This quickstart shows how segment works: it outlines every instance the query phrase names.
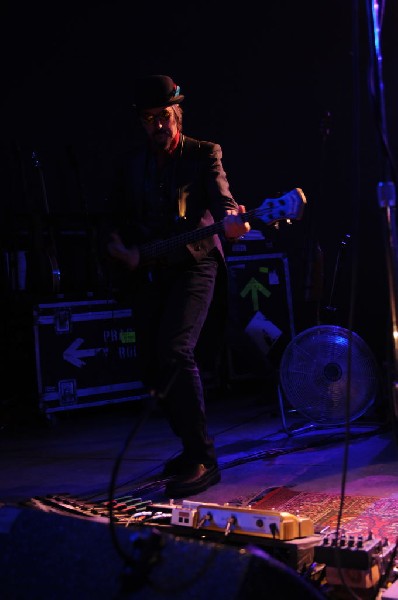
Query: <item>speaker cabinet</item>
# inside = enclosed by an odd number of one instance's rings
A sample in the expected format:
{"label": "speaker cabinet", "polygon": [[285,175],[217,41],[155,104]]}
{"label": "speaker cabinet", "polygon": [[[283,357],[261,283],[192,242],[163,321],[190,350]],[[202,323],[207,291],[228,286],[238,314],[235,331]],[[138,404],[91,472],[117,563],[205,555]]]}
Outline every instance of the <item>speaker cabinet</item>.
{"label": "speaker cabinet", "polygon": [[129,600],[167,599],[180,600],[208,600],[214,598],[233,600],[256,600],[281,597],[309,600],[323,598],[313,584],[303,579],[292,569],[277,561],[259,548],[241,548],[205,541],[177,537],[147,526],[127,528],[116,525],[113,536],[107,522],[61,514],[41,512],[34,509],[3,506],[0,510],[0,583],[2,600],[114,600],[118,599]]}

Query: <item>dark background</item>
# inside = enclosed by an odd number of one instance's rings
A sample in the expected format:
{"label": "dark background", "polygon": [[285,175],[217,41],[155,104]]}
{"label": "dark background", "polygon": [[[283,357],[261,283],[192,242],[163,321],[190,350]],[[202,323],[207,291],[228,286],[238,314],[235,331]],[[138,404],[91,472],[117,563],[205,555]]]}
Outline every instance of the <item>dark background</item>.
{"label": "dark background", "polygon": [[[148,3],[126,2],[8,2],[2,4],[0,24],[1,76],[1,242],[3,258],[23,248],[28,256],[27,290],[17,291],[3,263],[3,345],[7,355],[12,344],[16,362],[30,358],[21,351],[24,327],[30,328],[31,304],[49,294],[48,283],[38,276],[33,255],[42,250],[41,241],[54,235],[62,277],[61,291],[67,297],[78,297],[92,291],[101,295],[103,291],[92,261],[97,219],[103,210],[112,161],[140,134],[132,109],[135,77],[149,73],[170,74],[184,92],[184,129],[188,135],[221,143],[225,166],[235,198],[249,209],[259,206],[263,200],[299,187],[304,190],[308,203],[304,220],[278,232],[263,229],[275,249],[289,252],[293,279],[302,279],[310,265],[313,248],[319,243],[323,253],[324,273],[320,304],[323,321],[351,328],[367,342],[388,380],[391,360],[390,291],[387,281],[387,245],[384,234],[385,215],[377,200],[377,183],[395,178],[379,135],[380,112],[372,72],[374,50],[369,34],[369,2],[280,0],[266,3],[246,2],[237,7],[225,2]],[[398,9],[394,0],[385,1],[382,40],[384,91],[390,156],[397,157],[397,106]],[[302,300],[300,282],[294,292],[298,306]],[[33,151],[40,162],[32,161]]]}

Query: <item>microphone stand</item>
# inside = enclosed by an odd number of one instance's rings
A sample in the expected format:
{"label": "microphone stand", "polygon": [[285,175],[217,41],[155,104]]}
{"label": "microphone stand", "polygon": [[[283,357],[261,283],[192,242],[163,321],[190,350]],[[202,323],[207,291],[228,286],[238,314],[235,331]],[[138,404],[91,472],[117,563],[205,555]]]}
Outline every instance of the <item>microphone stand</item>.
{"label": "microphone stand", "polygon": [[[392,354],[392,363],[389,378],[390,394],[389,398],[392,405],[392,413],[395,418],[393,426],[397,427],[398,423],[398,309],[397,305],[398,291],[398,246],[396,206],[396,177],[394,172],[393,161],[389,150],[386,120],[381,43],[380,33],[383,17],[377,0],[367,0],[371,5],[371,10],[368,10],[368,15],[371,26],[369,31],[374,47],[374,55],[376,63],[374,67],[374,92],[379,94],[375,97],[377,112],[379,118],[378,125],[382,154],[384,158],[384,180],[378,183],[377,192],[378,203],[382,213],[384,233],[389,296]],[[397,435],[396,428],[394,434]]]}

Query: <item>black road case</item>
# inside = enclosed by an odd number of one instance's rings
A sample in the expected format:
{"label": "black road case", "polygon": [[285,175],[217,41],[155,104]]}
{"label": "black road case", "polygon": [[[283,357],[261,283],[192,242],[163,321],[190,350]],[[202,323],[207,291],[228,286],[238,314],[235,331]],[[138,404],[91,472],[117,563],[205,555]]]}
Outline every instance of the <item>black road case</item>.
{"label": "black road case", "polygon": [[63,411],[140,399],[148,395],[139,377],[137,368],[136,339],[132,309],[128,307],[123,307],[113,300],[88,299],[79,301],[59,301],[35,305],[33,310],[35,354],[38,392],[40,410],[46,414]]}
{"label": "black road case", "polygon": [[228,349],[229,375],[231,379],[261,378],[277,368],[281,350],[295,335],[293,306],[288,259],[284,253],[267,253],[249,254],[244,253],[226,257],[229,274],[229,310]]}

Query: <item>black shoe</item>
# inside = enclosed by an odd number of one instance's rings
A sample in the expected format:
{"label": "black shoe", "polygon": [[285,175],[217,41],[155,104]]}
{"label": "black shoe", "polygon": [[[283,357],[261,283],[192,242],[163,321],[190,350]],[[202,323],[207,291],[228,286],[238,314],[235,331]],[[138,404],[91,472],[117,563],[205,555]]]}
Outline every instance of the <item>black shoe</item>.
{"label": "black shoe", "polygon": [[169,498],[180,498],[195,495],[207,489],[221,480],[221,475],[219,470],[217,464],[206,466],[203,464],[196,464],[189,469],[186,473],[167,483],[165,489],[165,495]]}
{"label": "black shoe", "polygon": [[189,462],[185,454],[182,453],[166,462],[164,466],[163,473],[164,477],[174,476],[178,476],[182,475],[193,467],[192,462]]}

